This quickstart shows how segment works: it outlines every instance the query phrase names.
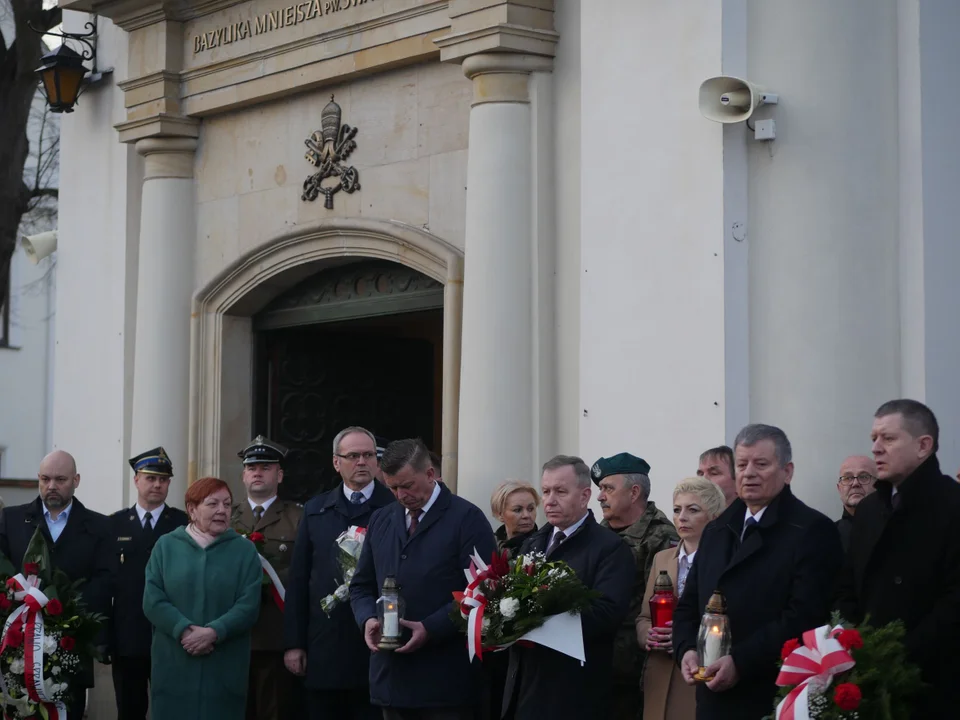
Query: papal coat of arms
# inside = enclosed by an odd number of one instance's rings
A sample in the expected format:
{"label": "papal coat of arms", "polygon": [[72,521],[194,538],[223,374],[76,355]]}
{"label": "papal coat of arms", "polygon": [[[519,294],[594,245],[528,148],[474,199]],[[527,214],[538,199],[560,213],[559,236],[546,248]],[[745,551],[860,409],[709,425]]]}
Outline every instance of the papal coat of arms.
{"label": "papal coat of arms", "polygon": [[[354,139],[358,131],[347,124],[341,124],[341,109],[331,94],[331,100],[324,108],[321,114],[321,130],[315,132],[304,142],[308,149],[305,158],[319,170],[304,181],[303,201],[314,201],[322,194],[325,198],[324,208],[333,209],[333,195],[342,190],[348,194],[360,189],[358,169],[344,163],[357,145]],[[327,179],[334,179],[331,183],[323,184]]]}

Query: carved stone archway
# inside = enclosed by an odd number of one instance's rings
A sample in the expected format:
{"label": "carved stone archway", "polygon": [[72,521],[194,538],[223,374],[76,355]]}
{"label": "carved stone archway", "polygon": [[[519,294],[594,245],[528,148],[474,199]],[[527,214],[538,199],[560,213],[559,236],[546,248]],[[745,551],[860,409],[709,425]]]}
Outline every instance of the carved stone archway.
{"label": "carved stone archway", "polygon": [[235,453],[250,440],[252,417],[252,316],[280,293],[323,268],[357,258],[384,259],[410,267],[444,285],[443,378],[442,403],[442,451],[444,481],[456,491],[463,269],[463,251],[433,235],[400,222],[364,219],[341,219],[326,221],[280,236],[250,251],[229,265],[195,294],[191,322],[191,354],[189,452],[188,482],[210,474],[232,481],[240,475],[241,465]]}

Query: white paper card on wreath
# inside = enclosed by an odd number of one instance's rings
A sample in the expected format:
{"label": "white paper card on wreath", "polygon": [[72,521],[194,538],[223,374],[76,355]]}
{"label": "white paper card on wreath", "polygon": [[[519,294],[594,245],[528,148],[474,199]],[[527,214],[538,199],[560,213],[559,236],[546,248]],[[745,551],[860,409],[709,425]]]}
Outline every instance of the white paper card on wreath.
{"label": "white paper card on wreath", "polygon": [[539,627],[525,634],[521,639],[539,644],[578,660],[583,664],[585,663],[585,653],[583,641],[582,626],[580,614],[565,613],[551,616]]}

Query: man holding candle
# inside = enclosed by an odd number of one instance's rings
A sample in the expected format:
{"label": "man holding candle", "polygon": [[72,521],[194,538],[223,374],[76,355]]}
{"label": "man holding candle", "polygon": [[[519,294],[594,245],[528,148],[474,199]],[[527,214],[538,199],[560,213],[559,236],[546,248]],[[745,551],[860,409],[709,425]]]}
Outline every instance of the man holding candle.
{"label": "man holding candle", "polygon": [[[453,594],[464,589],[464,572],[474,551],[488,559],[496,548],[493,532],[482,511],[438,482],[426,446],[419,440],[397,440],[387,447],[380,462],[384,480],[399,502],[373,512],[350,591],[352,610],[370,651],[370,702],[382,707],[384,720],[471,720],[481,699],[482,680],[479,663],[470,664],[463,635],[449,617]],[[388,594],[394,582],[407,609],[402,617],[385,612],[383,626],[378,618],[377,599]],[[404,631],[396,650],[381,649],[381,640],[393,639],[397,630]]]}
{"label": "man holding candle", "polygon": [[960,643],[960,534],[955,527],[960,514],[960,486],[941,471],[938,460],[939,428],[935,414],[921,402],[904,399],[884,403],[875,413],[871,435],[877,471],[876,491],[858,503],[846,563],[839,585],[838,609],[847,621],[859,623],[869,614],[871,625],[879,626],[902,619],[906,632],[904,643],[909,656],[921,668],[923,681],[930,686],[917,698],[913,718],[951,718],[957,716],[954,652]]}
{"label": "man holding candle", "polygon": [[[828,621],[834,585],[843,555],[838,531],[832,520],[801,502],[789,490],[794,468],[790,443],[781,429],[766,425],[748,425],[738,433],[734,450],[738,498],[704,530],[693,566],[687,575],[686,586],[674,614],[673,642],[677,660],[687,684],[697,685],[697,720],[759,720],[772,712],[778,661],[784,642]],[[706,610],[713,616],[717,609],[710,599],[717,591],[722,595],[732,637],[729,653],[716,658],[717,642],[705,647],[707,658],[698,653],[697,637]],[[708,680],[697,684],[697,671]]]}
{"label": "man holding candle", "polygon": [[[579,457],[559,455],[543,465],[541,487],[547,524],[524,542],[520,553],[544,552],[547,559],[566,562],[584,585],[600,593],[581,617],[586,664],[557,651],[538,644],[527,647],[512,645],[504,697],[504,717],[519,720],[539,720],[543,718],[611,718],[613,707],[613,661],[615,637],[629,611],[636,570],[633,555],[619,535],[599,525],[587,507],[591,494],[591,471]],[[639,681],[634,691],[639,694]]]}

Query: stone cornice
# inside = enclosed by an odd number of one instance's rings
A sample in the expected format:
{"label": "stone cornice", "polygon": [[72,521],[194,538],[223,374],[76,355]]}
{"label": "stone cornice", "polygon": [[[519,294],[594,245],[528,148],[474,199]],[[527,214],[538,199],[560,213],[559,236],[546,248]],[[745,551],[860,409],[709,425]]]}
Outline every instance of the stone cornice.
{"label": "stone cornice", "polygon": [[114,126],[119,131],[120,141],[125,143],[140,141],[147,138],[168,137],[195,138],[199,137],[199,121],[194,119],[158,114],[152,116],[120,123]]}
{"label": "stone cornice", "polygon": [[559,40],[559,34],[555,31],[506,24],[491,26],[447,35],[435,41],[441,52],[441,62],[457,62],[470,55],[489,52],[509,52],[553,57],[556,52],[556,45]]}

